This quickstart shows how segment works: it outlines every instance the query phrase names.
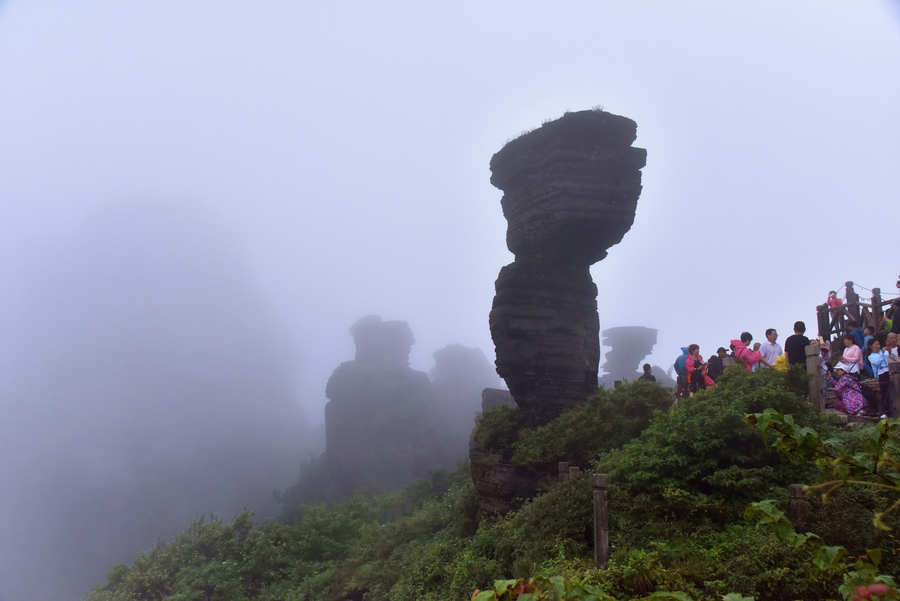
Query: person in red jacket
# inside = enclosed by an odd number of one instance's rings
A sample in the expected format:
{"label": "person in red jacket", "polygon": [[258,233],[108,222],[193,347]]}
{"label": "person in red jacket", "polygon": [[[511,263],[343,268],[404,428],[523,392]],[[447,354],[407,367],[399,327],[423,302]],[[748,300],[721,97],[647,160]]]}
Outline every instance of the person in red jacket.
{"label": "person in red jacket", "polygon": [[707,366],[699,352],[699,345],[695,344],[691,344],[688,348],[689,354],[685,364],[689,380],[689,389],[692,393],[702,389],[713,388],[717,385],[707,374]]}
{"label": "person in red jacket", "polygon": [[825,304],[829,307],[832,319],[838,311],[840,307],[843,303],[842,299],[838,298],[836,290],[832,290],[828,292],[828,296]]}
{"label": "person in red jacket", "polygon": [[757,364],[762,363],[771,367],[762,357],[761,353],[755,348],[751,350],[748,346],[752,340],[752,335],[748,332],[743,332],[738,340],[731,340],[731,343],[734,347],[734,354],[736,359],[744,365],[748,372],[753,372]]}

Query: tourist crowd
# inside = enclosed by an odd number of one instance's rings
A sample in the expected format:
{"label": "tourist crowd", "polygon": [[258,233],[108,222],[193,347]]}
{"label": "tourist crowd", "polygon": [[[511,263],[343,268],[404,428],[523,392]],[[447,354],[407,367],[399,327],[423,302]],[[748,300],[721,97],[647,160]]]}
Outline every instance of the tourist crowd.
{"label": "tourist crowd", "polygon": [[[766,329],[764,342],[754,342],[751,332],[744,332],[737,338],[730,341],[730,350],[720,346],[714,355],[704,360],[698,344],[692,344],[683,348],[674,365],[677,376],[676,395],[681,399],[704,389],[715,387],[719,377],[729,365],[738,364],[750,372],[766,369],[787,370],[793,368],[807,370],[806,348],[811,344],[818,345],[820,351],[811,358],[818,364],[826,390],[835,391],[834,408],[850,415],[869,413],[883,417],[894,416],[894,399],[891,398],[889,364],[900,359],[898,344],[900,337],[900,298],[885,313],[884,328],[878,333],[870,326],[860,328],[858,323],[849,322],[846,333],[834,344],[836,356],[832,356],[832,345],[820,338],[811,341],[805,334],[807,325],[802,321],[795,322],[792,335],[785,340],[783,349],[778,342],[778,331],[774,328]],[[834,291],[830,291],[826,303],[835,312],[843,304]],[[872,380],[872,386],[865,386],[865,380]],[[877,397],[872,391],[873,387],[878,389]]]}

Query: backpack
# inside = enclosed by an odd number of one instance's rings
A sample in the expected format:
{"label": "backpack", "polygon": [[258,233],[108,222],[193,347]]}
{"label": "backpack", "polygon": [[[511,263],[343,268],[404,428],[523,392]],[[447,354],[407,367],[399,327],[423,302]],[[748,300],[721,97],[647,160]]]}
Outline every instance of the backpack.
{"label": "backpack", "polygon": [[686,362],[688,355],[683,354],[677,358],[674,364],[674,368],[677,375],[683,376],[687,376]]}

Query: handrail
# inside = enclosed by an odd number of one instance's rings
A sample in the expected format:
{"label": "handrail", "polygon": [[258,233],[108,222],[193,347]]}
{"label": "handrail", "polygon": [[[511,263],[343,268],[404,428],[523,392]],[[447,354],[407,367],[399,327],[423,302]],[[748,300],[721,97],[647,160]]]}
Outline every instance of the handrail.
{"label": "handrail", "polygon": [[862,301],[853,289],[853,282],[848,281],[845,285],[847,301],[833,308],[825,304],[816,306],[819,336],[824,340],[830,340],[833,334],[839,336],[843,335],[848,332],[850,324],[855,324],[861,327],[872,326],[876,332],[881,331],[885,319],[884,314],[884,308],[892,305],[896,301],[892,299],[882,299],[880,287],[871,290],[872,296],[869,303]]}

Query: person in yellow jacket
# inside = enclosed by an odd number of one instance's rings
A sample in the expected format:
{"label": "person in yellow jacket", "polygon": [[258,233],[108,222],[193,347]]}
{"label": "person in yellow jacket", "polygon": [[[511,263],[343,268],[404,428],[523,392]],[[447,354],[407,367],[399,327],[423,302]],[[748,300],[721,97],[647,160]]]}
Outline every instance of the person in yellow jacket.
{"label": "person in yellow jacket", "polygon": [[777,357],[774,364],[774,368],[779,371],[787,371],[788,367],[787,354],[783,353]]}

